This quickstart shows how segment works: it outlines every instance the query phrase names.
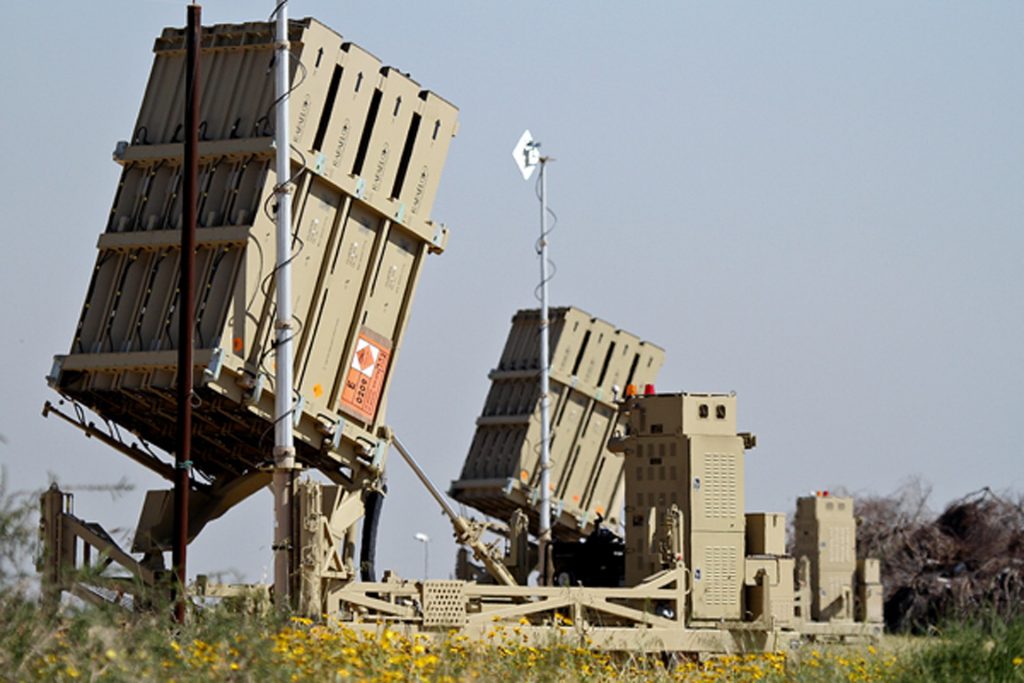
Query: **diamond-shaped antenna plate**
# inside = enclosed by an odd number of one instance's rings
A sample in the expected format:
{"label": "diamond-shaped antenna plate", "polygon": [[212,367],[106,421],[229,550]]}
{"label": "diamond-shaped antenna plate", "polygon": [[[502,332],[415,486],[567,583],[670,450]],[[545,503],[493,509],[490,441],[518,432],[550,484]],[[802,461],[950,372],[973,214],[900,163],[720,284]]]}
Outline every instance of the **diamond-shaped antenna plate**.
{"label": "diamond-shaped antenna plate", "polygon": [[522,135],[513,150],[512,155],[519,170],[525,180],[530,178],[539,162],[539,146],[535,143],[528,128]]}

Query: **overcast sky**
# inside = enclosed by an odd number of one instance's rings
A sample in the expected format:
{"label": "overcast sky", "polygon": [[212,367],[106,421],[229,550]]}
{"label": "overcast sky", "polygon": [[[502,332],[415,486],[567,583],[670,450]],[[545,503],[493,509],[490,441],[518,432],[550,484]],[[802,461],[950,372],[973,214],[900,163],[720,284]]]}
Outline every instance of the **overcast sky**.
{"label": "overcast sky", "polygon": [[[461,131],[453,142],[433,216],[451,228],[449,249],[427,263],[391,389],[388,420],[442,489],[457,477],[514,311],[535,304],[537,208],[532,183],[522,182],[509,153],[527,126],[557,160],[549,170],[550,203],[560,219],[550,247],[558,272],[551,286],[552,304],[580,307],[667,349],[659,391],[737,391],[740,429],[757,433],[759,446],[747,455],[747,510],[792,512],[794,498],[821,487],[883,493],[916,476],[932,484],[935,508],[978,488],[1024,490],[1020,438],[1024,361],[1021,295],[1024,290],[1024,4],[1017,2],[515,2],[334,2],[292,0],[292,17],[313,16],[460,107]],[[162,480],[55,419],[40,418],[52,354],[68,352],[119,173],[110,156],[116,141],[130,137],[152,61],[151,44],[163,27],[184,25],[184,3],[149,0],[7,2],[1,71],[5,258],[1,267],[0,460],[16,490],[44,487],[50,472],[71,488],[129,480],[136,491],[116,500],[95,491],[77,493],[77,513],[130,537],[145,489],[163,487]],[[455,555],[448,523],[395,455],[377,562],[408,577],[422,574],[422,550],[413,533],[431,536],[431,575],[447,577]],[[190,574],[230,570],[251,581],[270,577],[270,492],[258,495],[206,529],[190,550]],[[206,2],[205,23],[264,20],[275,3]]]}

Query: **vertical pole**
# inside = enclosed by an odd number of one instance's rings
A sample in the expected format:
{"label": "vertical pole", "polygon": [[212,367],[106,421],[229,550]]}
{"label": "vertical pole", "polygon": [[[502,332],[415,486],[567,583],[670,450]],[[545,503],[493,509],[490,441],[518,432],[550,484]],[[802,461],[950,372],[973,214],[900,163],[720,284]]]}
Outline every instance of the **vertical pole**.
{"label": "vertical pole", "polygon": [[277,208],[275,280],[276,284],[275,399],[275,434],[273,486],[274,498],[274,583],[275,599],[279,608],[286,609],[291,606],[292,531],[292,485],[295,457],[293,432],[292,367],[292,341],[294,334],[291,307],[291,195],[293,188],[291,177],[288,94],[290,87],[289,49],[287,1],[277,3],[275,51],[275,133],[277,185],[274,190]]}
{"label": "vertical pole", "polygon": [[547,188],[546,167],[546,157],[540,158],[541,207],[540,265],[541,269],[540,361],[541,425],[541,455],[540,462],[541,474],[540,483],[541,489],[539,519],[539,542],[541,575],[542,585],[551,585],[552,571],[550,560],[551,529],[550,510],[550,454],[549,329],[547,233],[547,216],[546,193]]}
{"label": "vertical pole", "polygon": [[62,514],[64,510],[64,495],[54,482],[40,497],[40,533],[42,549],[42,556],[40,584],[42,603],[48,612],[53,613],[59,606],[63,584],[64,559],[67,554],[63,541],[62,526]]}
{"label": "vertical pole", "polygon": [[178,435],[174,495],[174,520],[172,562],[174,577],[174,617],[176,622],[185,623],[186,554],[189,519],[188,514],[191,462],[192,407],[193,383],[193,354],[195,315],[195,250],[197,207],[200,88],[199,58],[201,30],[201,6],[192,4],[187,7],[185,120],[184,125],[185,135],[183,161],[183,224],[180,260],[177,397]]}

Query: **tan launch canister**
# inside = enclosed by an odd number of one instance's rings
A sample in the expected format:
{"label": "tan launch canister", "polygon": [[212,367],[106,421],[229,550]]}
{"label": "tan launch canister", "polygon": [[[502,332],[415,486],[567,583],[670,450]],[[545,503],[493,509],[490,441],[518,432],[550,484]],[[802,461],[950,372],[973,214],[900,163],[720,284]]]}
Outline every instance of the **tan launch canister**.
{"label": "tan launch canister", "polygon": [[[618,530],[623,497],[622,459],[607,451],[607,443],[618,424],[617,403],[628,384],[653,384],[664,359],[664,350],[574,307],[550,308],[551,466],[552,531],[557,538],[573,539],[590,532],[598,515],[614,530]],[[498,366],[489,374],[492,383],[459,479],[451,483],[450,496],[486,514],[506,521],[516,508],[529,512],[532,533],[537,533],[537,506],[540,496],[539,310],[517,311]]]}
{"label": "tan launch canister", "polygon": [[[296,333],[294,418],[299,459],[341,478],[374,456],[392,374],[419,274],[428,253],[443,251],[448,233],[429,217],[448,148],[457,128],[457,108],[318,22],[309,18],[290,22],[292,64],[289,125],[294,193],[292,286]],[[273,172],[273,24],[248,22],[203,28],[195,354],[197,388],[192,458],[197,471],[207,478],[233,478],[271,459],[274,394],[274,188],[278,181]],[[183,138],[184,30],[165,29],[154,45],[155,60],[131,140],[118,144],[114,158],[123,168],[69,354],[57,357],[49,380],[57,390],[167,451],[174,447],[175,396]]]}

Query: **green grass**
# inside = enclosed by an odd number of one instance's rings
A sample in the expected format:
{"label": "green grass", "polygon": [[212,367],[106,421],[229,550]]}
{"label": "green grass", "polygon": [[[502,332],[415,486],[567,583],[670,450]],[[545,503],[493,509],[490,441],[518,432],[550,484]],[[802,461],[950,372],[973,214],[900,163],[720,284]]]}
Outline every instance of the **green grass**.
{"label": "green grass", "polygon": [[998,619],[980,616],[971,622],[963,624],[950,623],[925,640],[925,645],[908,650],[900,657],[901,671],[900,681],[931,681],[936,683],[972,681],[1024,681],[1024,620],[1020,619],[1007,623]]}

